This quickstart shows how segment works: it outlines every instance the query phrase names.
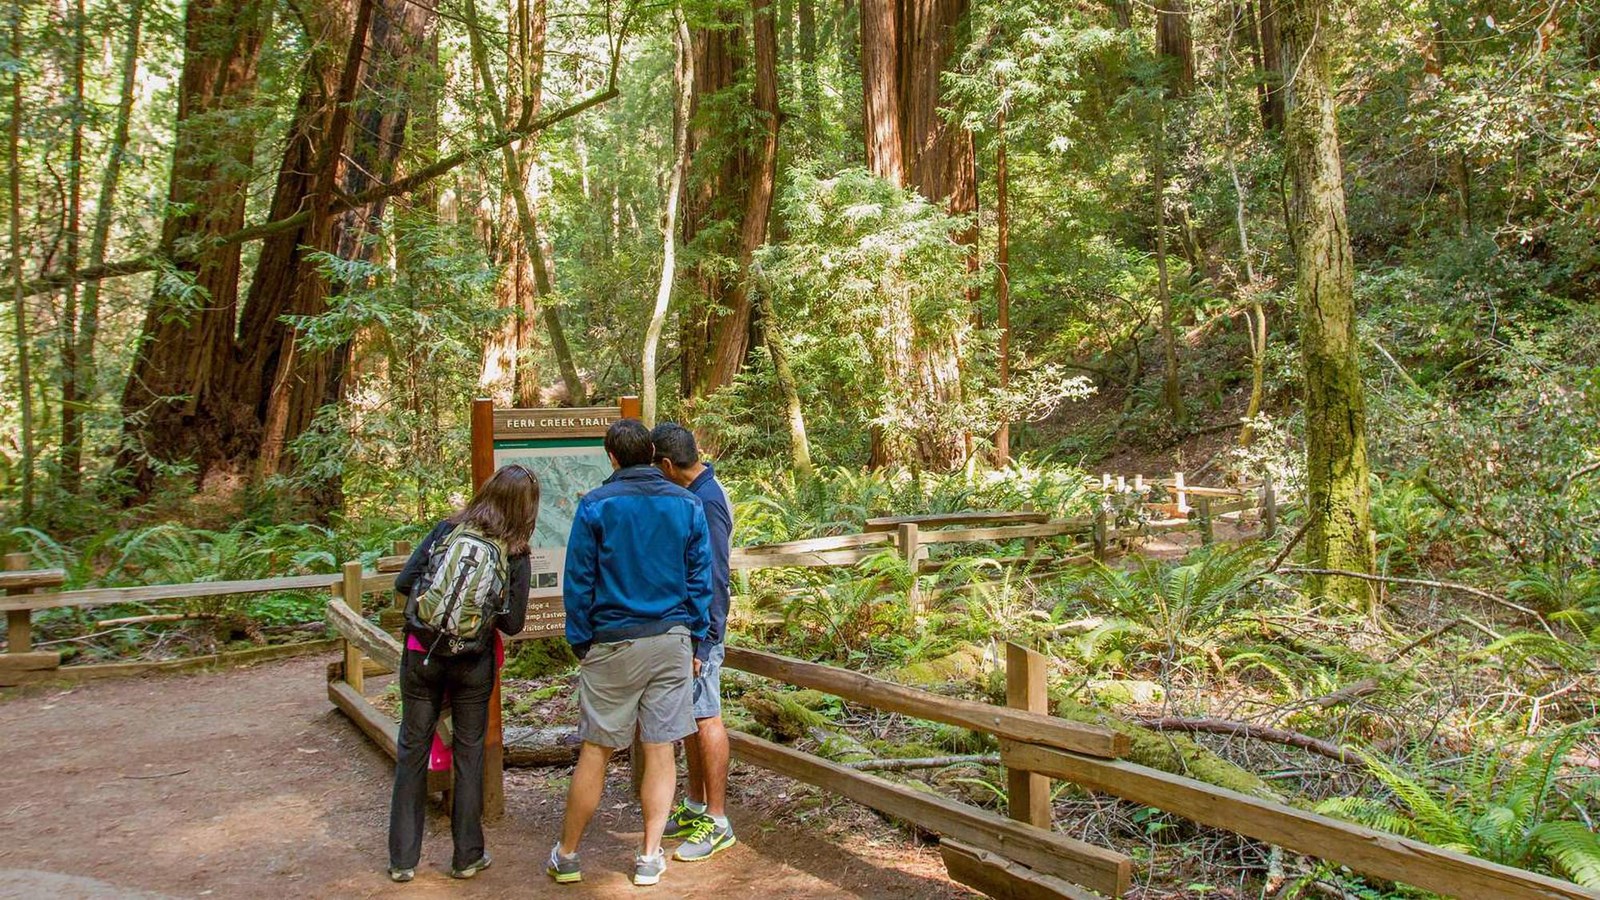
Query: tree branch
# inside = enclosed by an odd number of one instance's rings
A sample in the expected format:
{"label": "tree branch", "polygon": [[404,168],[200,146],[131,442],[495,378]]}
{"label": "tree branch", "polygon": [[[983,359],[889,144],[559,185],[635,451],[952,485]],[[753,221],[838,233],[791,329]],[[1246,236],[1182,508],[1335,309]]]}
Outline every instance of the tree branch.
{"label": "tree branch", "polygon": [[[337,195],[328,208],[328,214],[336,214],[410,192],[471,160],[543,131],[617,97],[616,70],[614,65],[610,83],[603,89],[572,105],[494,136],[470,148],[455,153],[400,179],[376,186],[354,196]],[[310,210],[286,218],[257,224],[206,242],[203,246],[179,254],[159,249],[126,259],[80,269],[75,276],[58,271],[23,283],[23,296],[32,296],[58,289],[68,284],[95,281],[152,271],[166,262],[175,263],[198,254],[202,250],[257,240],[299,227],[311,220]]]}
{"label": "tree branch", "polygon": [[1301,567],[1286,567],[1277,571],[1287,574],[1346,577],[1375,582],[1408,585],[1463,592],[1492,602],[1536,619],[1552,638],[1556,637],[1543,616],[1537,611],[1487,591],[1461,583],[1368,574],[1350,570]]}

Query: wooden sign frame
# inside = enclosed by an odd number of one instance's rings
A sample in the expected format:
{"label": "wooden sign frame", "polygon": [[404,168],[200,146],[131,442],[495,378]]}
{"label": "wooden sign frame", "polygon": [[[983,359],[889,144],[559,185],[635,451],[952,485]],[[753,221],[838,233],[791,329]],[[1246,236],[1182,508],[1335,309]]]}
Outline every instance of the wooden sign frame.
{"label": "wooden sign frame", "polygon": [[[638,397],[624,395],[616,406],[574,408],[496,409],[489,398],[474,399],[471,410],[471,485],[474,493],[496,472],[496,449],[506,450],[508,444],[562,446],[598,446],[610,424],[620,418],[639,418],[643,409]],[[484,751],[483,797],[485,817],[498,817],[504,810],[503,769],[503,732],[501,690],[498,673],[490,701]],[[515,639],[538,637],[557,638],[564,636],[565,614],[559,586],[551,585],[530,589],[527,624]]]}

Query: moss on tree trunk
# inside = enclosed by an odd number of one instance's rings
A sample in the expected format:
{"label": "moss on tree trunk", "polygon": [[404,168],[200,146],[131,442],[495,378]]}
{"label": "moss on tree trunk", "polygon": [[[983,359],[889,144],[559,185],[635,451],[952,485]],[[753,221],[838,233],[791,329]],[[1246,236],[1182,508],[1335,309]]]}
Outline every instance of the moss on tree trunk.
{"label": "moss on tree trunk", "polygon": [[[1306,386],[1306,500],[1311,523],[1306,536],[1306,551],[1318,567],[1369,572],[1372,567],[1364,402],[1355,325],[1352,253],[1347,225],[1329,47],[1339,21],[1330,8],[1318,0],[1294,0],[1275,6],[1281,34],[1286,101],[1285,152],[1291,179],[1291,233],[1295,252],[1300,330]],[[1311,583],[1312,592],[1351,607],[1370,604],[1370,585],[1352,578],[1320,578]]]}

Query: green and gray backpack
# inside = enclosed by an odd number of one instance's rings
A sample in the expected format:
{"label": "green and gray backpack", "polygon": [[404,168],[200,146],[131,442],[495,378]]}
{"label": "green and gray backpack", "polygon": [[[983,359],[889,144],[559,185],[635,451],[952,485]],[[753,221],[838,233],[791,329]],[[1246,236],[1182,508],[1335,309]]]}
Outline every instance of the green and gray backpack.
{"label": "green and gray backpack", "polygon": [[506,544],[462,523],[439,540],[431,551],[427,571],[412,602],[412,626],[430,647],[424,662],[436,652],[447,657],[486,650],[494,628],[494,620],[506,596],[509,579]]}

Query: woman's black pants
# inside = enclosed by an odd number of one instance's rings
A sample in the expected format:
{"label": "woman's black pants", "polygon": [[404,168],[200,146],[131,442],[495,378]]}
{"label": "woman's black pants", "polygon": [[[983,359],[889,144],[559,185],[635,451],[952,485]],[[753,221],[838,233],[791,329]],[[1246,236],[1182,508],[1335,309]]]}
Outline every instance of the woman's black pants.
{"label": "woman's black pants", "polygon": [[482,817],[483,752],[489,702],[497,673],[494,650],[462,657],[433,656],[424,666],[425,653],[407,648],[402,659],[399,678],[402,700],[402,715],[398,736],[398,754],[392,798],[389,835],[389,860],[392,868],[416,868],[420,858],[427,799],[427,768],[432,740],[447,692],[452,711],[452,742],[454,773],[453,804],[451,814],[454,868],[465,868],[484,856]]}

